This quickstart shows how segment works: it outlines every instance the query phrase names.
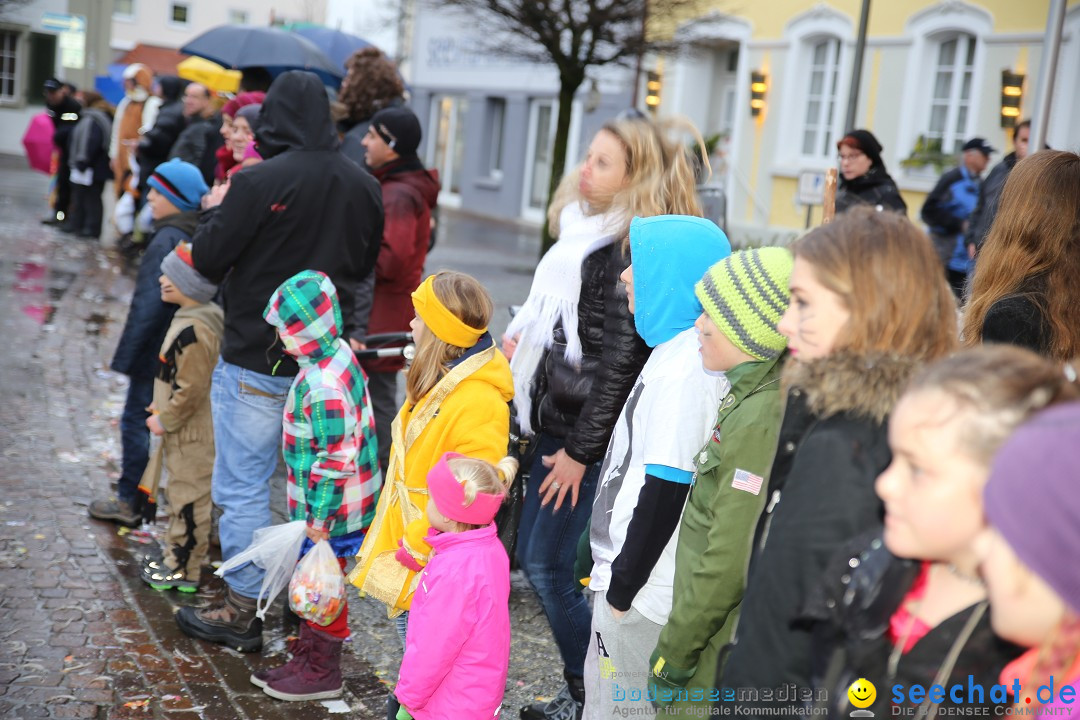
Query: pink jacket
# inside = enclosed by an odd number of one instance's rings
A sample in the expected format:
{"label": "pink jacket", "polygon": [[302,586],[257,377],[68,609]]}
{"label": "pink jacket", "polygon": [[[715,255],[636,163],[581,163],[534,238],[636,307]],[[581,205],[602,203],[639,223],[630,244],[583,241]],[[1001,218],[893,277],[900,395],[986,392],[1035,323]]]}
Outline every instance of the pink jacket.
{"label": "pink jacket", "polygon": [[462,533],[440,533],[427,535],[435,554],[420,576],[409,614],[405,652],[394,694],[417,720],[486,720],[497,717],[503,697],[508,670],[510,645],[509,594],[509,560],[492,524],[486,527]]}

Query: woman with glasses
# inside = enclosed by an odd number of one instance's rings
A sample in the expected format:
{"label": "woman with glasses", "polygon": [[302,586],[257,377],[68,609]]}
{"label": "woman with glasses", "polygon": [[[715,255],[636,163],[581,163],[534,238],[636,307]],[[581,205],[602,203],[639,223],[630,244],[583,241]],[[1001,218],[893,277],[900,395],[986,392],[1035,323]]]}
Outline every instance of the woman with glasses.
{"label": "woman with glasses", "polygon": [[862,129],[851,131],[837,143],[840,167],[839,186],[835,203],[835,212],[840,214],[857,205],[866,204],[879,210],[890,210],[907,214],[907,207],[894,181],[888,173],[881,157],[882,146],[871,132]]}

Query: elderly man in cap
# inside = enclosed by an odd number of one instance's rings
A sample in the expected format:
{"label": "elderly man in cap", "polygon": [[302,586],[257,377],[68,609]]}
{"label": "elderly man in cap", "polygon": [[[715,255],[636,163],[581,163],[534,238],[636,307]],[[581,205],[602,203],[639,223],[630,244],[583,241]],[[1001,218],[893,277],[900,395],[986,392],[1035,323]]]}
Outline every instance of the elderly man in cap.
{"label": "elderly man in cap", "polygon": [[[360,285],[357,306],[364,308],[361,319],[368,319],[367,324],[357,328],[350,340],[353,350],[364,348],[364,335],[407,331],[414,312],[410,295],[420,283],[431,234],[431,213],[436,204],[440,187],[437,171],[426,169],[416,154],[421,138],[421,125],[412,110],[400,106],[382,109],[372,117],[367,133],[361,140],[367,165],[380,183],[385,217],[382,241],[374,272]],[[404,366],[404,358],[383,358],[363,361],[376,422],[380,465],[385,472],[389,462],[391,424],[397,412],[397,377]]]}
{"label": "elderly man in cap", "polygon": [[984,139],[976,136],[963,146],[959,165],[945,172],[927,197],[921,210],[921,217],[928,226],[931,239],[942,262],[946,276],[957,297],[961,297],[972,263],[972,256],[964,240],[964,234],[968,227],[968,222],[978,200],[982,173],[988,166],[990,155],[997,151]]}

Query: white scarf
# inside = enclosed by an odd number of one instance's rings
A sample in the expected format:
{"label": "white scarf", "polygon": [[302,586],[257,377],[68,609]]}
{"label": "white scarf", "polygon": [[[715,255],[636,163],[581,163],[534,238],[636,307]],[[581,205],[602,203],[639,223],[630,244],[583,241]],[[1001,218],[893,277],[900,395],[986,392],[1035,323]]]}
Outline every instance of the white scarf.
{"label": "white scarf", "polygon": [[582,203],[574,202],[567,205],[560,214],[559,239],[538,263],[528,297],[507,328],[507,337],[518,336],[516,349],[510,363],[514,379],[515,393],[514,401],[520,429],[525,434],[532,434],[531,419],[533,382],[538,364],[544,352],[553,343],[553,331],[560,320],[564,330],[567,343],[565,353],[566,360],[576,367],[581,363],[582,351],[578,330],[578,306],[581,289],[581,269],[585,258],[593,252],[614,242],[620,224],[613,213],[586,216]]}

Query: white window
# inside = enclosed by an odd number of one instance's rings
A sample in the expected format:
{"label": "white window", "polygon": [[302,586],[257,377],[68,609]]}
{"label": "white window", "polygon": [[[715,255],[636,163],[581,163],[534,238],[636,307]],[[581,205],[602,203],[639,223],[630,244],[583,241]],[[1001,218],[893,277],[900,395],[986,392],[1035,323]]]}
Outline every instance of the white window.
{"label": "white window", "polygon": [[831,157],[834,152],[834,132],[837,109],[836,105],[839,74],[841,43],[836,37],[817,40],[812,46],[810,56],[809,75],[806,86],[807,91],[801,152],[805,157]]}
{"label": "white window", "polygon": [[487,155],[485,165],[487,177],[497,180],[502,178],[502,163],[504,126],[506,106],[506,99],[498,98],[488,99],[487,114],[487,134],[490,139],[487,149]]}
{"label": "white window", "polygon": [[189,4],[185,2],[171,2],[169,20],[172,24],[186,26],[189,22],[190,11]]}
{"label": "white window", "polygon": [[546,99],[532,100],[530,111],[530,128],[528,140],[529,147],[526,159],[526,196],[525,209],[534,211],[540,218],[547,204],[553,162],[554,140],[558,109],[558,101]]}
{"label": "white window", "polygon": [[135,0],[114,0],[113,7],[113,14],[114,18],[125,20],[130,20],[134,18],[135,14]]}
{"label": "white window", "polygon": [[245,25],[249,23],[249,13],[244,10],[236,10],[234,9],[229,11],[228,18],[228,22],[231,24],[236,24]]}
{"label": "white window", "polygon": [[967,138],[971,101],[976,44],[976,38],[970,34],[960,33],[939,38],[931,87],[933,88],[926,130],[927,143],[947,154],[959,152]]}
{"label": "white window", "polygon": [[429,126],[436,129],[433,140],[428,147],[428,166],[439,170],[444,190],[454,195],[460,194],[460,183],[464,158],[465,119],[468,112],[468,101],[464,97],[446,95],[434,97],[432,105],[432,121]]}
{"label": "white window", "polygon": [[17,101],[17,55],[19,35],[16,31],[0,30],[0,102],[9,103]]}

